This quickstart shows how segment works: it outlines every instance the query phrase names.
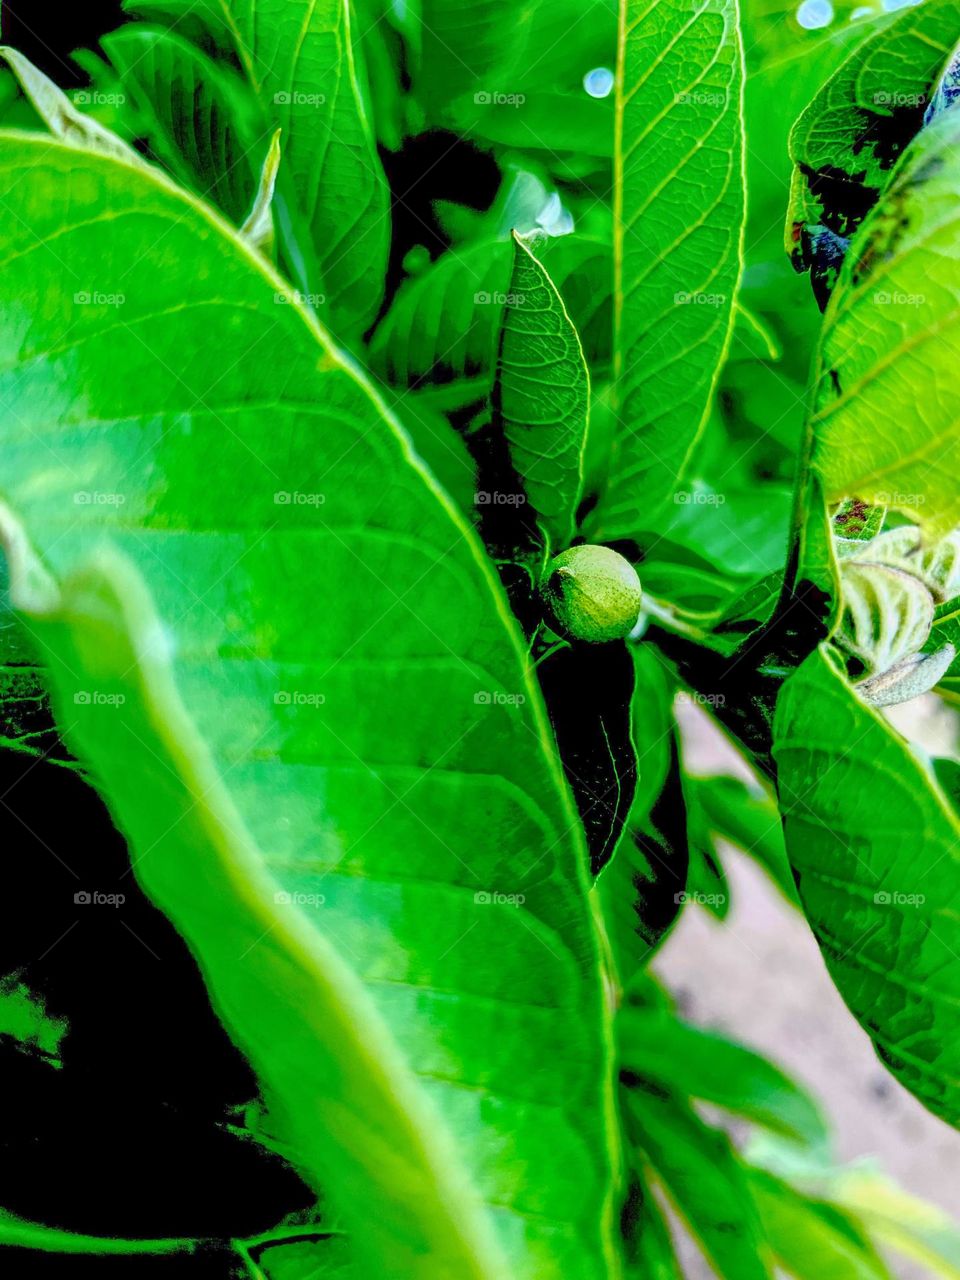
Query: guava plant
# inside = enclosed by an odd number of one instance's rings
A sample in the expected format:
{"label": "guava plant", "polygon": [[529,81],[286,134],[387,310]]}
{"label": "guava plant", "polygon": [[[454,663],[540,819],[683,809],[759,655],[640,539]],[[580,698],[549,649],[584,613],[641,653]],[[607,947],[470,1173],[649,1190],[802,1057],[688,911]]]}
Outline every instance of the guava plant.
{"label": "guava plant", "polygon": [[[835,1167],[819,1106],[768,1060],[681,1017],[650,965],[682,910],[727,910],[723,839],[747,850],[810,923],[837,988],[894,1078],[948,1125],[960,1122],[960,775],[956,758],[931,758],[894,729],[882,709],[932,691],[950,702],[960,691],[956,366],[960,285],[960,115],[956,110],[960,2],[929,0],[891,16],[841,3],[828,15],[725,0],[555,0],[524,5],[363,0],[133,0],[125,24],[76,56],[86,83],[66,94],[17,49],[6,47],[0,158],[0,521],[9,581],[3,681],[7,747],[43,757],[51,790],[80,773],[107,803],[141,892],[182,938],[214,1013],[252,1073],[247,1105],[221,1117],[224,1140],[283,1171],[283,1196],[226,1229],[195,1212],[135,1234],[38,1206],[11,1187],[0,1222],[0,1244],[25,1275],[41,1253],[196,1273],[292,1280],[321,1275],[420,1280],[664,1280],[681,1275],[676,1232],[691,1234],[718,1277],[889,1278],[888,1245],[956,1277],[960,1239],[950,1223],[866,1170]],[[68,1075],[77,1065],[69,1013],[20,977],[0,985],[0,1041]],[[751,766],[753,784],[689,772],[673,715],[678,697],[699,704]],[[74,894],[77,913],[123,904],[92,884]],[[431,178],[449,150],[459,162],[455,199]]]}

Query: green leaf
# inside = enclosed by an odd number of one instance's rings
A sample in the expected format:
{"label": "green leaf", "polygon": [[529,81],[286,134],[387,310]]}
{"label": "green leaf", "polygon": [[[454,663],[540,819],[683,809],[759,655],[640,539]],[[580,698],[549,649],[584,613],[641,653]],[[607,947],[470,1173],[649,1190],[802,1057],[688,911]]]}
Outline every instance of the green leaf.
{"label": "green leaf", "polygon": [[560,177],[569,177],[571,165],[582,164],[585,158],[594,158],[598,168],[612,157],[614,138],[613,98],[591,98],[579,84],[574,92],[558,92],[554,85],[529,96],[519,105],[504,94],[504,99],[483,100],[485,95],[470,94],[453,101],[443,116],[459,133],[513,151],[522,151],[528,155],[542,153],[545,164],[556,160],[559,153],[563,157],[555,167]]}
{"label": "green leaf", "polygon": [[929,1108],[952,1124],[960,1123],[960,1086],[955,1067],[960,1041],[960,965],[954,943],[957,897],[960,887],[960,822],[929,772],[881,717],[858,697],[825,649],[814,652],[783,686],[776,708],[773,744],[788,855],[797,875],[799,894],[836,986],[893,1074]]}
{"label": "green leaf", "polygon": [[960,588],[960,537],[955,532],[941,540],[932,542],[923,538],[920,530],[911,525],[901,525],[877,535],[868,544],[860,543],[844,548],[846,556],[854,561],[884,564],[912,575],[922,583],[938,602],[943,602],[955,596]]}
{"label": "green leaf", "polygon": [[[304,1226],[280,1226],[253,1237],[228,1242],[251,1276],[271,1280],[312,1280],[316,1277],[357,1277],[357,1272],[349,1262],[345,1238],[340,1235]],[[146,1256],[208,1256],[208,1251],[224,1252],[226,1242],[213,1239],[173,1238],[120,1239],[63,1230],[27,1220],[0,1208],[0,1246],[65,1256],[125,1257]]]}
{"label": "green leaf", "polygon": [[351,1263],[345,1240],[332,1235],[317,1242],[259,1242],[253,1247],[247,1246],[243,1255],[254,1280],[318,1280],[360,1280],[357,1270]]}
{"label": "green leaf", "polygon": [[711,1103],[799,1142],[818,1148],[826,1147],[830,1138],[823,1117],[809,1095],[764,1056],[719,1034],[684,1022],[670,1009],[625,1006],[618,1018],[618,1035],[622,1067],[632,1075],[664,1089],[678,1092],[690,1099]]}
{"label": "green leaf", "polygon": [[735,0],[711,0],[693,10],[684,0],[622,0],[618,71],[617,132],[614,170],[615,358],[619,427],[611,485],[604,499],[600,523],[606,540],[632,536],[653,526],[657,511],[671,498],[710,409],[714,388],[732,331],[741,260],[744,213],[742,105],[742,57]]}
{"label": "green leaf", "polygon": [[[756,579],[765,574],[780,571],[781,577],[787,554],[791,493],[787,487],[769,481],[761,486],[731,483],[729,473],[716,487],[700,482],[688,483],[675,494],[672,507],[661,516],[658,535],[697,556],[716,570],[732,577]],[[649,557],[657,559],[657,548],[654,544]]]}
{"label": "green leaf", "polygon": [[126,1256],[178,1254],[195,1254],[204,1242],[189,1238],[131,1239],[117,1239],[109,1237],[99,1237],[66,1231],[27,1221],[4,1209],[0,1209],[0,1247],[6,1246],[64,1255]]}
{"label": "green leaf", "polygon": [[91,117],[82,113],[56,85],[17,50],[0,45],[0,57],[8,64],[23,92],[47,127],[55,136],[80,147],[112,156],[130,164],[144,164],[143,158],[120,138]]}
{"label": "green leaf", "polygon": [[821,477],[828,502],[851,496],[906,512],[936,537],[960,522],[960,496],[951,455],[960,433],[949,374],[960,351],[960,266],[952,253],[957,231],[956,189],[960,176],[960,115],[948,111],[918,136],[884,196],[863,224],[847,256],[824,323],[813,383],[813,464]]}
{"label": "green leaf", "polygon": [[[369,1273],[421,1277],[551,1277],[611,1271],[614,1215],[611,1043],[585,853],[522,644],[479,543],[411,454],[406,437],[302,305],[274,305],[281,278],[226,223],[157,173],[34,137],[3,136],[0,159],[10,215],[3,223],[0,353],[5,495],[14,598],[42,643],[61,715],[129,842],[139,881],[186,938],[207,981],[214,1006],[257,1071],[273,1116],[304,1179],[339,1206]],[[73,301],[79,285],[110,291],[123,282],[124,307]],[[99,498],[77,505],[78,486]]]}
{"label": "green leaf", "polygon": [[860,663],[868,674],[886,672],[922,648],[930,632],[934,614],[934,600],[928,588],[911,574],[882,563],[862,562],[849,559],[842,562],[841,573],[843,608],[835,640]]}
{"label": "green leaf", "polygon": [[439,108],[438,120],[446,124],[445,105],[467,93],[488,113],[501,104],[523,117],[544,90],[581,88],[584,72],[596,66],[613,66],[616,36],[615,8],[604,0],[521,0],[473,0],[467,6],[455,0],[422,0],[423,59],[414,83],[417,95],[429,108]]}
{"label": "green leaf", "polygon": [[[451,381],[484,375],[488,379],[493,369],[498,334],[512,267],[511,247],[506,241],[484,241],[447,252],[420,274],[405,280],[372,337],[369,354],[372,367],[382,376],[399,387],[432,381]],[[485,384],[476,398],[484,398],[489,387]]]}
{"label": "green leaf", "polygon": [[779,811],[773,797],[762,792],[758,794],[746,786],[740,779],[728,776],[691,777],[686,780],[688,789],[692,787],[704,812],[707,825],[715,834],[732,843],[750,856],[763,867],[789,902],[797,904],[797,896],[785,851]]}
{"label": "green leaf", "polygon": [[857,1166],[837,1172],[828,1182],[829,1193],[843,1209],[859,1218],[865,1228],[876,1241],[921,1264],[932,1275],[951,1280],[960,1280],[960,1231],[954,1219],[937,1206],[909,1194],[876,1169]]}
{"label": "green leaf", "polygon": [[147,140],[151,153],[175,179],[221,209],[232,222],[239,225],[248,212],[256,190],[256,169],[268,144],[267,130],[259,119],[257,105],[248,87],[232,67],[214,60],[175,32],[133,23],[104,37],[101,44],[122,90],[129,99],[128,110],[136,117],[136,132]]}
{"label": "green leaf", "polygon": [[771,1280],[771,1270],[743,1168],[726,1134],[706,1124],[678,1097],[658,1095],[638,1087],[625,1090],[625,1102],[646,1159],[668,1192],[672,1205],[703,1249],[705,1255],[721,1280]]}
{"label": "green leaf", "polygon": [[[514,250],[509,241],[486,238],[450,249],[421,273],[404,281],[370,341],[370,364],[382,376],[398,386],[435,382],[445,384],[457,379],[478,379],[479,387],[467,389],[476,400],[487,396],[493,376],[503,313],[514,261]],[[609,268],[609,244],[573,235],[553,238],[538,251],[545,270],[561,293],[592,370],[609,362],[609,291],[596,283]]]}
{"label": "green leaf", "polygon": [[[889,1178],[873,1160],[860,1160],[849,1166],[835,1166],[815,1154],[788,1147],[780,1140],[764,1133],[750,1143],[749,1158],[760,1170],[770,1173],[782,1185],[785,1181],[808,1202],[830,1208],[853,1226],[858,1236],[920,1263],[926,1273],[952,1280],[960,1280],[960,1231],[954,1221],[941,1208],[909,1194]],[[819,1275],[812,1275],[810,1280],[819,1280]]]}
{"label": "green leaf", "polygon": [[538,672],[564,769],[584,827],[592,874],[599,875],[614,855],[631,811],[637,776],[637,762],[631,735],[631,698],[634,688],[634,663],[626,645],[618,642],[602,644],[566,644],[539,661]]}
{"label": "green leaf", "polygon": [[32,992],[16,972],[0,979],[0,1044],[3,1037],[8,1037],[27,1053],[35,1055],[56,1069],[61,1068],[60,1045],[69,1028],[66,1019],[55,1017],[47,1011],[46,1002],[40,994]]}
{"label": "green leaf", "polygon": [[270,256],[272,252],[274,241],[273,200],[278,169],[281,162],[280,131],[276,130],[271,140],[252,207],[240,230],[242,235],[257,249]]}
{"label": "green leaf", "polygon": [[900,155],[920,129],[933,86],[960,29],[960,3],[956,0],[925,0],[882,22],[874,34],[857,47],[823,86],[798,119],[790,136],[790,156],[795,166],[787,222],[787,248],[799,270],[813,265],[814,247],[807,236],[820,227],[845,240],[852,236],[881,194]]}
{"label": "green leaf", "polygon": [[406,393],[389,400],[392,409],[411,438],[414,450],[458,508],[473,523],[477,513],[477,469],[463,438],[450,424],[446,417],[431,406],[424,398],[413,393]]}
{"label": "green leaf", "polygon": [[879,534],[883,526],[886,510],[883,506],[870,506],[857,499],[847,499],[842,502],[832,518],[833,527],[839,544],[839,552],[853,554],[858,550],[857,544],[867,543]]}
{"label": "green leaf", "polygon": [[630,733],[636,760],[636,787],[625,834],[598,885],[619,970],[626,984],[632,984],[677,918],[688,872],[685,806],[679,775],[679,757],[673,712],[675,676],[653,644],[641,643],[628,646],[634,665],[634,691],[632,700]]}
{"label": "green leaf", "polygon": [[154,20],[168,21],[178,29],[186,28],[191,30],[195,21],[203,32],[219,34],[226,31],[230,22],[230,8],[228,0],[120,0],[125,14],[138,17],[147,16]]}
{"label": "green leaf", "polygon": [[[932,652],[940,649],[946,642],[951,644],[960,655],[960,595],[937,606],[929,639],[925,647],[925,651]],[[939,690],[955,697],[960,697],[960,658],[955,658],[950,667],[938,686]]]}
{"label": "green leaf", "polygon": [[665,1216],[649,1181],[638,1168],[631,1169],[632,1181],[623,1219],[626,1259],[626,1276],[631,1280],[684,1280]]}
{"label": "green leaf", "polygon": [[763,1171],[750,1169],[749,1174],[750,1188],[760,1216],[764,1233],[785,1272],[797,1280],[892,1280],[891,1274],[867,1236],[852,1217],[832,1204],[804,1196],[786,1183]]}
{"label": "green leaf", "polygon": [[674,731],[673,702],[675,678],[657,649],[653,645],[641,643],[631,646],[635,672],[635,689],[632,704],[632,736],[637,756],[638,779],[630,821],[636,824],[647,819],[667,780],[673,749]]}
{"label": "green leaf", "polygon": [[554,548],[565,549],[572,541],[582,486],[590,393],[589,378],[579,338],[553,282],[526,242],[514,232],[514,263],[503,313],[493,396],[494,425],[507,440],[511,460],[535,513]]}
{"label": "green leaf", "polygon": [[[381,300],[390,236],[389,194],[356,77],[349,0],[240,0],[230,6],[230,19],[242,61],[272,129],[282,130],[283,154],[279,190],[292,209],[296,208],[308,231],[309,244],[299,243],[299,248],[316,256],[320,281],[307,292],[323,291],[322,311],[333,316],[337,334],[346,337],[358,334],[373,320]],[[313,286],[308,263],[305,279]]]}

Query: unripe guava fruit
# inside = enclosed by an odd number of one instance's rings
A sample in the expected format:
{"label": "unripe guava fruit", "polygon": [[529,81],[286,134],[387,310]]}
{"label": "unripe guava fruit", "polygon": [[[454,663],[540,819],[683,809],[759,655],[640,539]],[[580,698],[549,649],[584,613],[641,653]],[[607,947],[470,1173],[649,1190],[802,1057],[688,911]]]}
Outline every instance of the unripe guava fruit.
{"label": "unripe guava fruit", "polygon": [[565,639],[599,643],[626,637],[637,623],[642,601],[642,589],[637,573],[628,560],[608,547],[587,544],[573,547],[556,556],[549,564],[540,589],[546,623]]}

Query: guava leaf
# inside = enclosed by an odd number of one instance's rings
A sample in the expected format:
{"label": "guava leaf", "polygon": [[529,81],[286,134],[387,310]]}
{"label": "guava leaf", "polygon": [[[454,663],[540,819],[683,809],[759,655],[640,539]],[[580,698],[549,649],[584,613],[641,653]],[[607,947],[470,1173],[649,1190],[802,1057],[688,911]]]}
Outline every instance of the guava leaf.
{"label": "guava leaf", "polygon": [[957,903],[960,886],[960,822],[933,777],[890,726],[856,694],[826,649],[816,650],[784,684],[776,708],[773,745],[788,856],[793,866],[802,903],[838,990],[894,1075],[931,1110],[954,1125],[960,1123],[960,1083],[955,1069],[960,1040],[960,963],[956,948]]}
{"label": "guava leaf", "polygon": [[712,1104],[797,1141],[818,1148],[826,1147],[830,1138],[822,1115],[810,1096],[764,1056],[721,1035],[682,1021],[672,1010],[626,1006],[618,1017],[618,1037],[622,1067],[630,1074],[663,1089],[674,1090],[689,1098]]}
{"label": "guava leaf", "polygon": [[275,238],[273,206],[278,169],[281,161],[280,130],[276,130],[272,137],[262,168],[257,188],[250,211],[240,227],[241,233],[252,246],[268,256],[272,256]]}
{"label": "guava leaf", "polygon": [[882,506],[870,506],[857,499],[845,499],[832,517],[833,528],[837,538],[841,545],[841,555],[845,549],[852,554],[858,549],[852,544],[869,542],[881,532],[887,510]]}
{"label": "guava leaf", "polygon": [[655,1195],[649,1179],[636,1167],[635,1161],[631,1173],[630,1195],[624,1214],[623,1228],[625,1241],[626,1268],[625,1273],[629,1280],[683,1280],[683,1276],[663,1210]]}
{"label": "guava leaf", "polygon": [[[945,643],[951,643],[960,655],[960,597],[956,597],[937,606],[929,639],[924,647],[926,652],[932,652],[942,648]],[[960,697],[960,657],[954,659],[946,674],[941,680],[938,689],[954,697]]]}
{"label": "guava leaf", "polygon": [[577,804],[586,836],[592,874],[599,875],[613,856],[630,813],[637,781],[637,761],[631,735],[631,705],[634,688],[634,663],[625,643],[565,645],[541,661],[538,672],[567,779]]}
{"label": "guava leaf", "polygon": [[636,762],[636,784],[626,829],[611,863],[598,884],[618,968],[625,984],[631,984],[677,918],[688,875],[688,855],[684,798],[679,777],[679,759],[672,706],[676,678],[654,645],[643,643],[628,646],[634,667],[634,688],[630,712],[630,735]]}
{"label": "guava leaf", "polygon": [[261,121],[255,99],[239,74],[224,62],[218,62],[174,32],[134,22],[102,38],[102,47],[129,103],[125,109],[136,114],[139,135],[146,138],[152,154],[178,181],[221,209],[237,226],[248,213],[256,188],[257,165],[266,152],[270,133]]}
{"label": "guava leaf", "polygon": [[[487,395],[492,381],[503,314],[513,266],[513,248],[508,240],[483,238],[446,253],[420,273],[405,280],[371,338],[370,363],[381,376],[398,385],[446,384],[455,379],[467,380],[467,398],[481,399]],[[553,238],[539,250],[539,258],[563,298],[592,369],[610,361],[610,289],[604,286],[611,248],[602,242],[574,235]]]}
{"label": "guava leaf", "polygon": [[742,57],[736,0],[712,0],[693,9],[681,0],[622,0],[619,50],[614,228],[614,365],[619,423],[609,490],[604,498],[600,522],[605,540],[629,537],[652,527],[658,510],[670,500],[706,418],[732,329],[741,264],[744,215],[742,96]]}
{"label": "guava leaf", "polygon": [[906,512],[936,537],[960,522],[960,498],[953,456],[960,432],[951,374],[960,353],[960,265],[954,253],[958,220],[956,192],[960,174],[960,115],[948,110],[917,137],[883,197],[864,222],[847,255],[824,323],[814,376],[811,424],[814,440],[813,465],[821,478],[827,502],[852,497]]}
{"label": "guava leaf", "polygon": [[552,280],[525,241],[513,233],[514,263],[503,314],[493,397],[494,425],[503,431],[510,453],[510,458],[537,517],[555,549],[564,550],[572,541],[581,493],[590,396],[589,377],[578,335]]}
{"label": "guava leaf", "polygon": [[793,127],[789,146],[794,169],[786,232],[787,248],[798,270],[810,269],[817,262],[818,230],[844,242],[850,239],[881,194],[898,159],[921,128],[932,89],[960,30],[960,3],[956,0],[926,0],[880,22],[875,33],[857,47],[819,90]]}
{"label": "guava leaf", "polygon": [[18,85],[40,119],[54,135],[74,145],[111,155],[131,164],[145,163],[135,149],[92,117],[81,112],[53,81],[37,68],[19,50],[0,45],[0,59],[8,65]]}
{"label": "guava leaf", "polygon": [[[542,90],[580,86],[585,70],[614,63],[616,31],[615,8],[603,0],[524,0],[519,5],[510,0],[474,0],[466,6],[455,0],[421,0],[422,60],[414,82],[417,95],[428,107],[441,108],[468,92],[479,107],[491,113],[498,104],[507,105],[518,115],[526,116]],[[437,119],[447,122],[443,110]]]}
{"label": "guava leaf", "polygon": [[727,1135],[703,1122],[691,1107],[678,1096],[637,1087],[625,1090],[625,1104],[645,1159],[667,1191],[671,1204],[702,1248],[716,1275],[724,1280],[772,1280],[773,1273],[755,1207],[750,1199],[745,1171]]}
{"label": "guava leaf", "polygon": [[[280,127],[283,157],[277,189],[305,222],[319,270],[318,285],[324,298],[316,304],[321,312],[333,316],[336,333],[346,338],[360,333],[373,319],[381,300],[390,236],[389,194],[362,99],[355,65],[349,3],[343,0],[240,0],[230,6],[230,27],[237,41],[239,56],[258,95],[270,132]],[[313,284],[307,267],[306,282]]]}
{"label": "guava leaf", "polygon": [[[520,638],[477,540],[416,461],[400,428],[302,305],[274,303],[283,282],[233,229],[158,173],[39,137],[0,137],[0,165],[7,202],[0,281],[5,527],[15,600],[41,644],[61,717],[129,841],[138,879],[184,934],[204,973],[215,1009],[256,1068],[272,1113],[303,1177],[338,1206],[370,1273],[424,1277],[558,1277],[615,1266],[611,1046],[585,851]],[[122,307],[100,300],[122,285]]]}
{"label": "guava leaf", "polygon": [[788,901],[796,905],[797,897],[784,846],[779,810],[773,797],[750,789],[737,777],[718,775],[706,777],[687,777],[687,790],[693,789],[703,812],[706,825],[712,832],[735,845],[761,865]]}
{"label": "guava leaf", "polygon": [[833,1204],[803,1195],[788,1184],[764,1171],[750,1168],[748,1172],[750,1188],[768,1243],[787,1274],[797,1280],[892,1280],[892,1275],[871,1242],[852,1217]]}

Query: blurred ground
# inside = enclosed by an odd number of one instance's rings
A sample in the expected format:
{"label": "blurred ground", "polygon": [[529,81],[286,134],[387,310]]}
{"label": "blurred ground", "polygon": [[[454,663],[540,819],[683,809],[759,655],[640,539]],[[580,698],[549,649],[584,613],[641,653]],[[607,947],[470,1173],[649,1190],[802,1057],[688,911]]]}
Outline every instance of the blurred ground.
{"label": "blurred ground", "polygon": [[[732,908],[723,925],[701,908],[687,909],[655,966],[692,1021],[722,1030],[770,1056],[818,1096],[834,1127],[838,1155],[844,1160],[874,1156],[905,1189],[944,1208],[960,1222],[960,1135],[925,1111],[880,1065],[869,1041],[845,1007],[830,980],[813,937],[800,915],[790,909],[755,863],[729,848],[724,860],[730,881]],[[680,709],[689,768],[698,773],[735,772],[739,762],[703,717],[688,707]],[[897,726],[939,752],[955,746],[956,717],[937,700],[929,697],[895,710]],[[922,1280],[931,1273],[896,1259],[891,1263],[898,1280]],[[698,1258],[686,1258],[688,1280],[703,1280],[713,1274]]]}

